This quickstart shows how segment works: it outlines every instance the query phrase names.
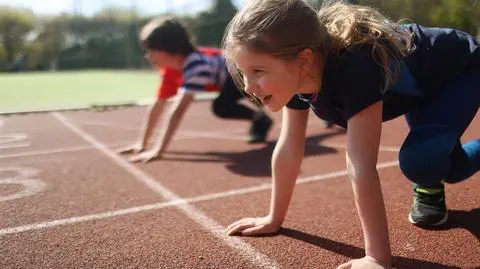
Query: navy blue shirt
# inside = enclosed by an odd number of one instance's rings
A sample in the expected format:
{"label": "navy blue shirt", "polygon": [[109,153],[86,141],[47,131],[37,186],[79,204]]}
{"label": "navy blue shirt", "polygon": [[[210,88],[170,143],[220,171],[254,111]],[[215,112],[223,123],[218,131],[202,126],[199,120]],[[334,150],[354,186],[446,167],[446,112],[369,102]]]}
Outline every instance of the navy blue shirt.
{"label": "navy blue shirt", "polygon": [[415,24],[403,25],[414,34],[413,41],[416,49],[401,62],[400,75],[395,84],[382,93],[384,83],[383,74],[383,68],[372,56],[372,45],[365,45],[345,50],[339,54],[327,56],[323,77],[322,87],[319,93],[315,98],[312,94],[299,94],[293,97],[286,106],[295,109],[312,109],[318,117],[346,128],[349,119],[362,110],[382,100],[384,104],[383,111],[383,121],[391,120],[406,113],[423,102],[450,83],[462,73],[475,68],[480,69],[480,47],[473,37],[461,31],[444,28],[428,28]]}

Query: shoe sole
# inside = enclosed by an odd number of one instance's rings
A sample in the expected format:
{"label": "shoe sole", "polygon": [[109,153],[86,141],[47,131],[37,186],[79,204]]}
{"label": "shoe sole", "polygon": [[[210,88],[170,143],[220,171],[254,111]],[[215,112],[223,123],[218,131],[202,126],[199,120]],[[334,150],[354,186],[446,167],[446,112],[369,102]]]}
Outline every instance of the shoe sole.
{"label": "shoe sole", "polygon": [[448,219],[448,211],[443,218],[439,221],[435,223],[431,224],[424,224],[417,222],[415,222],[412,218],[410,214],[409,213],[408,218],[409,222],[415,225],[420,226],[438,226],[444,224]]}

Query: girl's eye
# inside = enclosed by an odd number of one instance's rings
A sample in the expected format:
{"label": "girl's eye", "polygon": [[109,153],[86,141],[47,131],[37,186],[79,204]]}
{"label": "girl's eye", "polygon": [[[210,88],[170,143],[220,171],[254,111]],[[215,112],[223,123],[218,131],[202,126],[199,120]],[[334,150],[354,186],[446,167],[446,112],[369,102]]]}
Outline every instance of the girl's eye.
{"label": "girl's eye", "polygon": [[259,69],[255,69],[254,68],[253,73],[257,75],[263,73],[264,71]]}

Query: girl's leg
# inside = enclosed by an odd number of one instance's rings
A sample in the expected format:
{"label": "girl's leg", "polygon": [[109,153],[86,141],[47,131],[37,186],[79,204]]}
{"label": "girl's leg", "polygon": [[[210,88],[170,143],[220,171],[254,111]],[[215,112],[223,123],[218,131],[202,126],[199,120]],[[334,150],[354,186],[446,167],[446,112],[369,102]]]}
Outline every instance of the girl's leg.
{"label": "girl's leg", "polygon": [[448,216],[445,201],[444,182],[458,182],[471,176],[480,169],[480,143],[477,139],[461,146],[460,138],[477,113],[480,102],[480,70],[465,75],[447,87],[420,107],[408,113],[406,118],[411,130],[402,146],[399,156],[401,169],[408,179],[414,183],[414,201],[409,216],[410,223],[428,226],[444,224]]}

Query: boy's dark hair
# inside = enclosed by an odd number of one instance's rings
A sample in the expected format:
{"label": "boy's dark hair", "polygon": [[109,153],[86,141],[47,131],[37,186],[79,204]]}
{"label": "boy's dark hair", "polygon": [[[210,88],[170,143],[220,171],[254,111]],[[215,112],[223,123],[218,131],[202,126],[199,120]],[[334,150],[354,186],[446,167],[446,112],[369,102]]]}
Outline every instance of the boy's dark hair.
{"label": "boy's dark hair", "polygon": [[189,34],[182,24],[175,19],[166,17],[168,18],[159,18],[153,19],[143,26],[139,38],[142,47],[146,49],[160,50],[168,52],[168,53],[185,55],[186,56],[195,51],[196,49],[192,43]]}

